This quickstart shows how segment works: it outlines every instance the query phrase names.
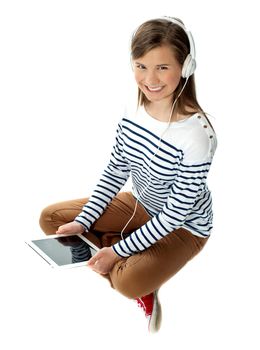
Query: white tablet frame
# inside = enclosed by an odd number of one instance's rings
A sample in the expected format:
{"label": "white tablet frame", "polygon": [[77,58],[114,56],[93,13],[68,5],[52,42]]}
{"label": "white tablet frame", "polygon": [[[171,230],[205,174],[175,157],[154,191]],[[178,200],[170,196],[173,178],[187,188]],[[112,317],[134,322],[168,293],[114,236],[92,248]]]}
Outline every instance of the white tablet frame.
{"label": "white tablet frame", "polygon": [[[46,239],[50,239],[69,236],[74,236],[71,234],[72,235],[60,234],[56,234],[52,235],[48,235],[41,238],[37,238],[30,240],[25,241],[26,244],[31,248],[53,268],[63,269],[79,267],[83,266],[87,266],[87,261],[80,262],[78,263],[74,263],[63,265],[59,265],[54,261],[33,242],[33,241],[37,240]],[[96,252],[100,250],[100,249],[91,242],[85,237],[81,234],[76,234],[74,235],[78,236],[84,241],[92,248],[96,251]]]}

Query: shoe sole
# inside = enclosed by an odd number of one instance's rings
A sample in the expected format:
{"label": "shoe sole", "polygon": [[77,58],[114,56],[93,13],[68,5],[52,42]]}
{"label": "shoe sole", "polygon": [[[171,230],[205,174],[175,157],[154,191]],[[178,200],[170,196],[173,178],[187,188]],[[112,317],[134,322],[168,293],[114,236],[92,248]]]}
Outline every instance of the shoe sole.
{"label": "shoe sole", "polygon": [[158,291],[157,289],[154,293],[154,301],[153,310],[154,310],[151,316],[149,323],[149,331],[152,333],[154,333],[158,332],[161,326],[162,316],[162,311],[160,302],[158,296]]}

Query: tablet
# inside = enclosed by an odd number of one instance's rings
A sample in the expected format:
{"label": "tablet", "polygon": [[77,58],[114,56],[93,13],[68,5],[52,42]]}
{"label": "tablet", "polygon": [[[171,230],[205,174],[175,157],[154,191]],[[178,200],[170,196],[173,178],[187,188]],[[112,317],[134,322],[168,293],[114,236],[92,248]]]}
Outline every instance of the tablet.
{"label": "tablet", "polygon": [[75,235],[52,235],[39,239],[31,240],[25,242],[48,263],[53,267],[67,268],[83,266],[86,266],[87,261],[100,249],[97,247],[81,234]]}

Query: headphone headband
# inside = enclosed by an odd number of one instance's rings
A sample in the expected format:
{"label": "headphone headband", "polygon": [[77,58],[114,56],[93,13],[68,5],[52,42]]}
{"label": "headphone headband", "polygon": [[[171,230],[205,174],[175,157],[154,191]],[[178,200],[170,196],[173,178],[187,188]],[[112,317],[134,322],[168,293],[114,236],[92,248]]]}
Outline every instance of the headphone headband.
{"label": "headphone headband", "polygon": [[164,16],[159,19],[161,19],[166,20],[177,25],[183,29],[187,35],[189,41],[190,47],[190,51],[185,60],[183,64],[182,71],[182,77],[188,79],[194,72],[196,68],[196,66],[195,53],[196,53],[194,40],[192,35],[190,31],[187,30],[183,23],[179,20],[175,18],[167,16]]}

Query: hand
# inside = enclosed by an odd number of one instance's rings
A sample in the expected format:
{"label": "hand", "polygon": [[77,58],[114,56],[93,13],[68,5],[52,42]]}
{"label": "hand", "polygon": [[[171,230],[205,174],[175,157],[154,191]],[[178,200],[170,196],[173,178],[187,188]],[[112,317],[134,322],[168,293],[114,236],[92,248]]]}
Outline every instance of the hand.
{"label": "hand", "polygon": [[112,248],[113,247],[105,247],[100,250],[88,261],[87,265],[94,271],[100,274],[108,274],[112,269],[116,262],[120,260],[121,258],[120,256],[116,254]]}
{"label": "hand", "polygon": [[56,232],[56,234],[79,234],[84,232],[85,230],[83,226],[79,223],[75,221],[68,223],[60,226]]}

